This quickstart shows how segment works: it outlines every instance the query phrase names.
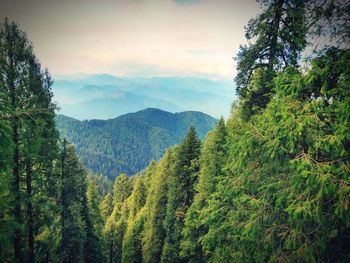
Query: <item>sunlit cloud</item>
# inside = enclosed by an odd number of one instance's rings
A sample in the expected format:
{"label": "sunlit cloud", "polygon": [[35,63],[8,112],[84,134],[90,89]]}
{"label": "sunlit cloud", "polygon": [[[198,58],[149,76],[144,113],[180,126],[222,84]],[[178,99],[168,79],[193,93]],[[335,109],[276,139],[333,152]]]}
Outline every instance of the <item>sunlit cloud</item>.
{"label": "sunlit cloud", "polygon": [[2,5],[0,11],[0,17],[8,16],[11,20],[16,20],[27,33],[34,46],[34,50],[42,64],[47,67],[55,75],[71,74],[76,72],[91,73],[108,73],[120,76],[150,76],[163,75],[168,76],[183,75],[206,76],[231,79],[235,73],[233,57],[237,52],[240,44],[245,43],[244,32],[244,26],[250,17],[254,16],[258,13],[259,9],[255,1],[207,0],[198,1],[182,0],[103,0],[99,1],[91,0],[60,1],[50,0],[33,0],[29,1],[11,0]]}

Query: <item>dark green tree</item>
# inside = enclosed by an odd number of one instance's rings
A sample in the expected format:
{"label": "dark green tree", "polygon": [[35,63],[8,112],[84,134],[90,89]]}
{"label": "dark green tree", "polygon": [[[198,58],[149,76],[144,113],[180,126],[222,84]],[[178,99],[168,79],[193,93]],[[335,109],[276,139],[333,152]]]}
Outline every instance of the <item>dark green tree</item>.
{"label": "dark green tree", "polygon": [[2,118],[6,118],[10,124],[12,141],[14,147],[12,151],[12,160],[11,164],[12,180],[11,179],[12,186],[11,193],[13,196],[13,215],[15,220],[14,225],[13,248],[14,246],[14,258],[15,262],[20,262],[24,259],[23,252],[23,230],[21,226],[23,222],[23,213],[21,205],[23,201],[21,198],[21,188],[20,184],[21,178],[21,157],[22,143],[21,139],[22,123],[21,118],[26,118],[27,114],[31,114],[32,108],[28,100],[30,97],[31,92],[29,87],[30,83],[30,79],[29,72],[35,59],[29,42],[26,37],[25,33],[21,31],[15,23],[10,23],[6,18],[0,28],[0,63],[2,100],[3,107],[6,111],[2,114]]}
{"label": "dark green tree", "polygon": [[[127,201],[127,204],[129,208],[129,214],[127,222],[127,227],[123,241],[122,262],[125,263],[143,263],[142,251],[141,232],[142,234],[144,223],[144,207],[146,199],[146,193],[145,178],[142,176],[138,176],[135,180],[133,190],[130,196]],[[152,165],[150,168],[152,169]]]}
{"label": "dark green tree", "polygon": [[15,222],[11,212],[11,204],[13,201],[13,195],[11,189],[11,181],[12,177],[11,172],[11,154],[13,150],[12,146],[13,146],[11,138],[11,127],[9,122],[6,116],[7,110],[2,102],[5,98],[4,86],[1,82],[0,87],[0,156],[0,201],[0,247],[0,261],[4,261],[11,256],[9,252],[12,246],[11,240],[13,235],[14,226]]}
{"label": "dark green tree", "polygon": [[167,200],[168,178],[172,172],[174,161],[174,149],[168,149],[163,157],[155,168],[155,170],[151,177],[149,187],[147,193],[147,197],[145,207],[145,224],[143,233],[142,248],[143,259],[145,263],[160,262],[162,250],[165,238],[164,220],[166,216]]}
{"label": "dark green tree", "polygon": [[194,128],[192,126],[188,131],[187,135],[176,151],[174,168],[172,173],[169,176],[168,199],[167,209],[164,224],[166,235],[161,258],[161,262],[180,262],[179,251],[180,253],[180,244],[182,236],[181,234],[184,224],[185,215],[187,210],[192,203],[195,191],[194,186],[197,180],[199,169],[199,161],[201,142],[198,138]]}
{"label": "dark green tree", "polygon": [[193,202],[187,211],[185,221],[185,225],[183,231],[183,239],[181,243],[181,257],[187,262],[205,262],[210,255],[204,251],[201,245],[201,240],[208,230],[208,226],[203,223],[203,210],[206,210],[209,204],[211,195],[216,194],[216,185],[225,174],[224,167],[226,164],[228,152],[226,143],[227,133],[224,119],[222,117],[218,122],[214,130],[208,133],[202,151],[200,158],[200,171],[196,188],[196,194]]}
{"label": "dark green tree", "polygon": [[60,158],[58,163],[57,168],[61,177],[60,202],[60,216],[61,229],[60,252],[60,258],[61,262],[84,262],[84,248],[86,240],[86,224],[84,216],[84,209],[86,204],[84,204],[86,187],[85,172],[78,159],[75,153],[74,146],[70,145],[66,140],[63,140],[61,148]]}
{"label": "dark green tree", "polygon": [[104,228],[104,233],[106,241],[108,254],[108,260],[110,263],[115,262],[121,262],[122,256],[122,244],[127,225],[127,221],[129,210],[126,201],[132,192],[133,186],[133,179],[124,174],[121,174],[116,178],[113,189],[113,210],[111,214],[107,219]]}
{"label": "dark green tree", "polygon": [[331,49],[312,61],[312,67],[306,72],[302,73],[296,68],[289,68],[276,76],[274,86],[275,95],[268,104],[261,115],[255,115],[248,121],[242,120],[239,110],[234,112],[228,124],[228,149],[227,176],[218,182],[215,195],[210,198],[208,207],[204,212],[204,223],[208,225],[208,231],[201,243],[206,251],[210,252],[210,262],[299,262],[346,262],[349,257],[349,249],[344,246],[349,240],[349,220],[348,191],[349,176],[346,174],[349,167],[349,119],[345,113],[349,108],[349,92],[347,88],[349,81],[349,51]]}
{"label": "dark green tree", "polygon": [[[52,102],[52,94],[51,89],[52,81],[48,71],[43,71],[33,52],[32,47],[24,32],[20,30],[16,23],[11,23],[6,19],[0,26],[0,73],[1,120],[3,124],[11,127],[11,140],[6,149],[11,152],[12,160],[6,164],[11,167],[12,177],[11,181],[12,187],[11,191],[14,223],[13,224],[14,229],[13,242],[14,261],[22,262],[26,257],[30,263],[35,261],[34,239],[39,227],[46,222],[36,220],[40,217],[40,197],[44,196],[48,197],[48,190],[43,181],[49,179],[53,161],[57,152],[57,132],[55,126],[55,106]],[[21,189],[26,189],[25,194]],[[4,134],[4,139],[8,136]]]}
{"label": "dark green tree", "polygon": [[[264,108],[270,99],[273,92],[272,87],[272,80],[278,70],[282,69],[289,65],[293,66],[297,66],[300,53],[305,47],[307,43],[306,38],[307,29],[305,21],[305,1],[299,0],[288,1],[286,0],[264,0],[259,1],[265,10],[257,17],[249,21],[246,30],[246,37],[249,42],[246,46],[241,46],[238,54],[236,58],[237,62],[237,74],[235,78],[236,86],[236,91],[240,98],[244,115],[248,118],[255,113],[259,112],[261,108]],[[253,78],[256,81],[252,82]]]}
{"label": "dark green tree", "polygon": [[99,207],[100,198],[96,184],[92,180],[89,185],[86,193],[83,197],[83,215],[86,227],[86,241],[84,249],[85,258],[85,262],[88,263],[101,262],[105,262],[103,250],[102,233],[103,221]]}

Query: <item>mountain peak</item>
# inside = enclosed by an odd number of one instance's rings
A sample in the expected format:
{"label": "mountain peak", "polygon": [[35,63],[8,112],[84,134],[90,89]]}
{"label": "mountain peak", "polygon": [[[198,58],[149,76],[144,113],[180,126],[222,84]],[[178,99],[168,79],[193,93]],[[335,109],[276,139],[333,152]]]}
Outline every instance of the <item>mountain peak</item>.
{"label": "mountain peak", "polygon": [[208,131],[214,127],[217,121],[215,118],[201,112],[190,111],[186,112],[176,113],[167,112],[157,108],[147,108],[140,111],[123,115],[113,119],[105,120],[93,120],[79,121],[63,115],[57,116],[57,126],[61,136],[66,138],[76,145],[77,152],[84,165],[96,173],[101,173],[113,179],[119,174],[123,172],[129,175],[132,175],[145,168],[152,159],[158,160],[164,153],[167,148],[179,143],[185,136],[190,126],[195,128],[200,138],[204,139]]}

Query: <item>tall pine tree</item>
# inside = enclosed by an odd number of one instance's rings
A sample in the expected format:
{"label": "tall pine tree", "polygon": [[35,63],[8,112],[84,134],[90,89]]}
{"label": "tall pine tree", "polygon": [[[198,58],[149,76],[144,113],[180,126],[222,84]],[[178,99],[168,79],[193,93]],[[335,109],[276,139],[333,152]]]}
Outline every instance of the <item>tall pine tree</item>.
{"label": "tall pine tree", "polygon": [[166,215],[164,224],[166,235],[161,258],[161,262],[165,263],[168,262],[181,262],[179,257],[180,245],[182,234],[181,234],[184,224],[185,215],[187,210],[192,203],[195,191],[194,186],[197,180],[199,169],[199,160],[201,143],[197,136],[195,129],[191,126],[184,140],[176,150],[176,158],[173,171],[169,177],[168,200]]}
{"label": "tall pine tree", "polygon": [[[51,86],[52,82],[50,76],[47,71],[43,71],[33,52],[32,47],[24,32],[20,30],[16,23],[10,23],[6,18],[0,27],[0,75],[1,121],[5,127],[11,127],[10,135],[11,141],[6,149],[11,151],[12,161],[5,166],[10,167],[12,175],[11,182],[12,186],[10,190],[13,203],[13,217],[16,221],[12,224],[14,228],[13,243],[14,261],[20,262],[27,257],[30,263],[35,261],[34,237],[43,221],[35,225],[35,217],[39,218],[40,206],[37,202],[39,196],[47,195],[47,189],[42,181],[49,178],[53,160],[57,152],[57,132],[55,128],[54,117],[55,106],[52,102]],[[7,133],[3,138],[8,138],[9,130],[2,130]],[[26,189],[25,194],[21,189]],[[7,174],[4,178],[9,178]]]}
{"label": "tall pine tree", "polygon": [[192,203],[186,214],[185,222],[185,226],[183,230],[183,239],[181,243],[181,257],[187,262],[202,262],[206,261],[210,254],[206,253],[202,247],[201,242],[208,230],[208,225],[204,224],[205,211],[209,204],[211,195],[215,194],[218,181],[225,175],[224,168],[226,164],[227,156],[228,152],[226,142],[227,132],[224,119],[222,117],[218,122],[214,130],[208,133],[202,151],[200,158],[200,171],[197,185],[195,186],[196,194]]}
{"label": "tall pine tree", "polygon": [[159,162],[150,180],[145,207],[145,224],[142,243],[143,259],[145,263],[160,262],[162,250],[165,238],[164,220],[166,216],[167,202],[168,180],[173,168],[174,160],[174,149],[168,149],[161,160]]}
{"label": "tall pine tree", "polygon": [[307,28],[305,22],[305,1],[299,0],[288,1],[286,0],[263,0],[259,3],[266,9],[257,17],[250,20],[246,29],[246,37],[248,41],[248,45],[242,46],[236,58],[237,62],[237,74],[235,79],[236,85],[236,91],[241,100],[243,113],[248,118],[259,111],[266,106],[271,97],[272,91],[272,80],[278,70],[282,69],[289,65],[293,66],[297,65],[300,53],[305,47],[307,43],[306,38]]}
{"label": "tall pine tree", "polygon": [[86,233],[85,231],[86,223],[84,219],[84,203],[85,199],[84,197],[86,189],[85,183],[85,172],[76,155],[74,147],[71,145],[64,139],[62,143],[60,157],[57,168],[61,178],[60,188],[60,212],[61,216],[60,218],[61,228],[60,253],[61,262],[83,262],[84,258],[84,247],[86,240]]}

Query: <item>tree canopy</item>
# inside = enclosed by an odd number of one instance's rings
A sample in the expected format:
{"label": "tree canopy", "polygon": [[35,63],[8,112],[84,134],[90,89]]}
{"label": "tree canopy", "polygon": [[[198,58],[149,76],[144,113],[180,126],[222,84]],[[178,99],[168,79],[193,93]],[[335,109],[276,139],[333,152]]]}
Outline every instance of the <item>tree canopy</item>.
{"label": "tree canopy", "polygon": [[[52,101],[51,85],[52,80],[47,70],[42,69],[25,34],[16,24],[5,20],[0,26],[0,262],[138,262],[194,262],[350,262],[350,222],[350,116],[350,49],[344,46],[349,30],[346,20],[349,5],[336,1],[308,2],[316,7],[314,16],[310,16],[303,1],[259,1],[265,7],[260,15],[248,23],[247,36],[251,43],[241,49],[239,56],[237,82],[240,101],[233,106],[230,117],[226,122],[222,117],[202,142],[192,126],[180,143],[166,150],[160,160],[150,162],[148,167],[134,176],[118,175],[113,184],[99,175],[87,172],[77,156],[75,147],[65,139],[60,139],[55,124],[55,105]],[[305,36],[318,26],[306,26],[304,18],[316,18],[326,21],[334,16],[342,26],[331,35],[341,39],[318,51],[300,67],[299,56],[306,44]]]}

